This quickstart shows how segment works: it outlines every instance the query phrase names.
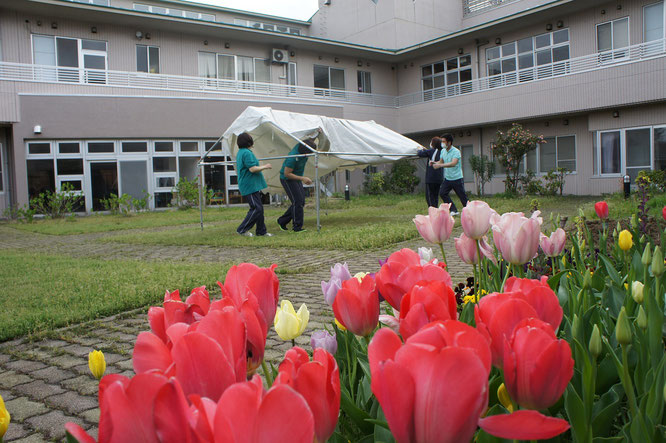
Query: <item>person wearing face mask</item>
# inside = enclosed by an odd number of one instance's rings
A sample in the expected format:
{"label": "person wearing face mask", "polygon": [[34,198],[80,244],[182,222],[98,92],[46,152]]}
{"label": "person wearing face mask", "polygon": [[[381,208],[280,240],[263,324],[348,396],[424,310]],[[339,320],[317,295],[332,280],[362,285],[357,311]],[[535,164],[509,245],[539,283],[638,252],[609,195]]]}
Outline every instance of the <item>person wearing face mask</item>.
{"label": "person wearing face mask", "polygon": [[[303,232],[307,230],[303,228],[305,198],[304,185],[308,185],[312,184],[312,180],[308,177],[303,175],[306,164],[309,157],[301,156],[303,157],[289,157],[283,163],[280,173],[280,181],[291,203],[290,207],[286,210],[284,214],[276,220],[281,230],[288,231],[287,224],[292,222],[292,228],[294,232]],[[314,139],[307,139],[298,144],[289,152],[288,156],[293,156],[301,154],[308,154],[317,149]]]}
{"label": "person wearing face mask", "polygon": [[459,198],[463,207],[467,205],[468,199],[465,192],[462,168],[462,162],[460,150],[452,145],[453,137],[450,133],[442,136],[443,144],[443,149],[441,159],[437,162],[430,162],[436,170],[444,167],[444,179],[440,189],[440,195],[445,203],[451,203],[450,210],[451,215],[458,215],[457,208],[449,196],[450,191],[453,190]]}
{"label": "person wearing face mask", "polygon": [[419,157],[429,158],[426,168],[425,185],[425,194],[427,206],[438,207],[439,199],[439,190],[443,181],[443,175],[442,171],[433,167],[433,163],[440,160],[442,149],[442,141],[438,136],[431,139],[430,148],[420,147],[417,153]]}

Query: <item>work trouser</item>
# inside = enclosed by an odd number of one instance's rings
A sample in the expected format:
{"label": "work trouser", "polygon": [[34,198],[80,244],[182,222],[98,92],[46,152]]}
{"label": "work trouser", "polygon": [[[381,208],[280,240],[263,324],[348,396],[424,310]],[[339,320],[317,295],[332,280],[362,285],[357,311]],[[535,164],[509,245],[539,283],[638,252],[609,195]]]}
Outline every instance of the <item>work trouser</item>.
{"label": "work trouser", "polygon": [[425,188],[425,193],[426,201],[429,207],[438,207],[439,199],[439,192],[441,183],[426,183]]}
{"label": "work trouser", "polygon": [[251,229],[256,223],[256,234],[260,236],[266,234],[267,230],[264,219],[263,205],[261,199],[261,192],[259,191],[244,196],[248,203],[250,208],[246,216],[237,229],[237,232],[241,234]]}
{"label": "work trouser", "polygon": [[444,202],[445,203],[451,203],[450,210],[452,212],[458,212],[455,205],[449,196],[450,191],[453,190],[461,201],[463,207],[467,205],[468,199],[465,191],[463,178],[456,180],[444,180],[440,188],[440,195]]}
{"label": "work trouser", "polygon": [[286,226],[288,223],[293,221],[293,230],[297,231],[302,229],[303,225],[304,213],[305,196],[303,184],[300,180],[291,180],[281,179],[280,181],[291,203],[290,207],[286,210],[284,214],[278,218],[278,223],[282,226]]}

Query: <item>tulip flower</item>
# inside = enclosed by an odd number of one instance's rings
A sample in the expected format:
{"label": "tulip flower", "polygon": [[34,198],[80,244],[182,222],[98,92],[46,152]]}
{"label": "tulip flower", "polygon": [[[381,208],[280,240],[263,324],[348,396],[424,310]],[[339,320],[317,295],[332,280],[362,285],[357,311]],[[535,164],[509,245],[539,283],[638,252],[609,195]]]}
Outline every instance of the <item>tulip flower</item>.
{"label": "tulip flower", "polygon": [[482,201],[471,201],[462,209],[461,218],[461,223],[464,233],[468,238],[476,240],[483,238],[491,227],[490,219],[492,214],[495,212],[488,204]]}
{"label": "tulip flower", "polygon": [[399,309],[401,299],[412,287],[416,283],[423,280],[439,280],[445,282],[447,285],[452,286],[451,279],[449,273],[437,265],[430,263],[421,266],[421,260],[418,254],[410,249],[405,248],[392,254],[381,268],[375,275],[375,280],[379,291],[386,301],[395,309]]}
{"label": "tulip flower", "polygon": [[609,213],[609,209],[608,205],[605,201],[602,201],[595,203],[595,211],[598,217],[603,220],[608,218]]}
{"label": "tulip flower", "polygon": [[662,216],[665,222],[666,220],[666,206],[664,206],[662,210]]}
{"label": "tulip flower", "polygon": [[437,263],[437,260],[431,248],[420,247],[417,251],[419,256],[421,259],[421,265],[432,262],[435,264]]}
{"label": "tulip flower", "polygon": [[519,410],[507,415],[502,414],[485,417],[479,420],[479,426],[486,432],[497,437],[510,440],[534,440],[551,439],[563,433],[571,427],[565,420],[557,418],[545,416],[534,410]]}
{"label": "tulip flower", "polygon": [[639,306],[639,308],[636,320],[638,326],[639,326],[644,332],[647,327],[647,318],[644,308],[643,310],[643,306]]}
{"label": "tulip flower", "polygon": [[539,247],[541,219],[536,211],[530,218],[526,218],[522,213],[506,213],[501,216],[493,215],[492,220],[493,239],[495,244],[505,260],[512,264],[523,264],[533,259],[536,255]]}
{"label": "tulip flower", "polygon": [[340,380],[338,366],[334,357],[324,349],[315,349],[311,361],[306,351],[298,347],[294,347],[285,353],[285,358],[279,367],[277,376],[273,386],[278,386],[282,384],[288,385],[301,395],[307,403],[313,415],[316,442],[325,442],[333,433],[337,424],[340,405]]}
{"label": "tulip flower", "polygon": [[632,234],[627,230],[626,229],[621,231],[619,235],[618,244],[621,249],[626,252],[633,246]]}
{"label": "tulip flower", "polygon": [[592,332],[588,347],[591,355],[596,359],[600,355],[602,351],[602,344],[600,332],[598,327],[599,326],[595,324]]}
{"label": "tulip flower", "polygon": [[405,340],[417,332],[424,326],[436,320],[453,320],[457,319],[457,306],[455,294],[451,287],[440,281],[424,281],[417,283],[401,300],[399,332]]}
{"label": "tulip flower", "polygon": [[347,329],[359,336],[367,336],[374,330],[378,323],[379,311],[379,300],[374,278],[368,275],[360,281],[354,278],[344,281],[340,290],[337,295],[333,304],[333,311],[337,320]]}
{"label": "tulip flower", "polygon": [[346,263],[342,264],[338,263],[331,268],[331,279],[327,282],[321,281],[322,290],[326,303],[330,306],[332,306],[336,295],[340,288],[343,281],[350,279],[352,277],[349,271]]}
{"label": "tulip flower", "polygon": [[511,398],[524,408],[540,410],[546,409],[556,403],[562,395],[573,375],[574,361],[571,356],[571,350],[569,344],[564,340],[558,340],[555,333],[550,325],[536,318],[529,318],[521,321],[516,327],[510,340],[506,341],[503,362],[505,384]]}
{"label": "tulip flower", "polygon": [[234,300],[236,306],[241,306],[245,300],[251,297],[256,298],[259,310],[262,314],[267,325],[271,324],[274,319],[279,297],[279,281],[275,273],[276,263],[268,268],[262,268],[250,263],[243,263],[236,266],[232,266],[227,273],[223,288],[219,281],[218,284],[222,290],[223,296],[227,296]]}
{"label": "tulip flower", "polygon": [[310,344],[313,350],[318,349],[323,349],[329,352],[330,354],[335,355],[337,351],[338,346],[337,341],[335,336],[331,334],[324,330],[312,332]]}
{"label": "tulip flower", "polygon": [[446,241],[450,237],[455,221],[455,220],[450,214],[450,203],[442,204],[439,208],[429,207],[427,216],[417,215],[413,220],[419,233],[428,242],[434,244],[441,244]]}
{"label": "tulip flower", "polygon": [[562,228],[558,228],[550,234],[550,238],[542,233],[540,239],[540,244],[541,248],[546,256],[551,257],[556,257],[560,255],[564,249],[565,244],[566,240],[566,233]]}
{"label": "tulip flower", "polygon": [[632,297],[636,303],[642,303],[643,301],[644,284],[639,281],[634,281],[632,284],[632,291],[631,293]]}
{"label": "tulip flower", "polygon": [[[459,237],[454,239],[455,248],[462,261],[468,264],[478,264],[479,262],[476,240],[470,238],[463,233]],[[479,239],[479,249],[484,256],[494,262],[496,262],[492,249],[484,236],[483,238]]]}
{"label": "tulip flower", "polygon": [[281,305],[277,310],[274,321],[274,326],[278,336],[284,340],[293,340],[298,337],[304,332],[309,320],[309,312],[306,305],[302,303],[297,313],[294,309],[290,301],[286,300],[282,300]]}
{"label": "tulip flower", "polygon": [[176,323],[182,323],[191,324],[202,317],[208,312],[210,305],[210,298],[205,286],[194,288],[188,297],[185,302],[182,301],[178,290],[172,292],[166,291],[164,299],[163,307],[151,307],[148,312],[148,318],[151,329],[163,342],[168,343],[168,338],[165,331],[171,326]]}
{"label": "tulip flower", "polygon": [[7,430],[10,423],[11,418],[10,414],[6,408],[3,399],[0,394],[0,441],[1,441]]}
{"label": "tulip flower", "polygon": [[98,350],[94,350],[90,352],[88,358],[89,368],[93,376],[99,380],[102,378],[106,369],[106,363],[103,352]]}
{"label": "tulip flower", "polygon": [[624,307],[622,307],[618,316],[616,323],[616,327],[615,331],[617,342],[621,345],[627,345],[631,344],[632,340],[632,334],[630,325],[627,317],[626,312]]}
{"label": "tulip flower", "polygon": [[665,269],[663,256],[660,245],[655,248],[652,260],[652,271],[655,276],[659,279],[663,274]]}

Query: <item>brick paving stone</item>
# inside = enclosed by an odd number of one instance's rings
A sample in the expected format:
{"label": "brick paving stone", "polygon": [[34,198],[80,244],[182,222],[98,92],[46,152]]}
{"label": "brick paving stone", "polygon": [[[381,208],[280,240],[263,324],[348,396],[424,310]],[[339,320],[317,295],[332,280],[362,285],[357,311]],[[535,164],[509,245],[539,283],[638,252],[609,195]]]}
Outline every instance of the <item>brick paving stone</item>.
{"label": "brick paving stone", "polygon": [[40,346],[44,347],[53,348],[61,348],[66,346],[70,344],[69,343],[65,341],[61,340],[55,340],[51,339],[53,340],[47,340],[40,342]]}
{"label": "brick paving stone", "polygon": [[98,381],[89,374],[85,374],[77,377],[66,380],[61,383],[62,387],[66,389],[71,391],[75,391],[82,395],[95,396],[98,391]]}
{"label": "brick paving stone", "polygon": [[10,413],[12,422],[22,422],[26,419],[36,415],[40,415],[49,411],[44,404],[32,401],[28,398],[23,396],[5,402],[5,406]]}
{"label": "brick paving stone", "polygon": [[14,360],[3,365],[8,369],[13,370],[17,372],[26,374],[46,367],[46,365],[42,363],[37,361],[21,360]]}
{"label": "brick paving stone", "polygon": [[7,362],[11,360],[11,356],[8,354],[0,353],[0,365],[3,365]]}
{"label": "brick paving stone", "polygon": [[28,436],[32,431],[31,429],[24,426],[15,420],[14,415],[12,411],[11,416],[12,421],[11,421],[6,433],[5,433],[3,441],[7,442],[12,441]]}
{"label": "brick paving stone", "polygon": [[14,371],[2,371],[0,374],[0,388],[4,388],[7,389],[30,382],[32,379],[28,376],[24,374],[19,374]]}
{"label": "brick paving stone", "polygon": [[113,366],[120,369],[121,370],[132,370],[133,368],[132,359],[126,359],[128,360],[121,361],[114,364]]}
{"label": "brick paving stone", "polygon": [[36,400],[41,400],[52,395],[62,394],[64,391],[60,386],[48,384],[41,380],[34,380],[32,382],[13,387],[13,391]]}
{"label": "brick paving stone", "polygon": [[82,360],[87,362],[87,356],[83,357],[75,357],[66,355],[56,357],[51,360],[51,364],[58,366],[64,369],[68,369],[80,364]]}
{"label": "brick paving stone", "polygon": [[99,422],[100,410],[99,408],[93,408],[95,409],[90,409],[81,413],[80,416],[86,420],[88,422],[93,423],[97,423]]}
{"label": "brick paving stone", "polygon": [[56,367],[51,366],[46,368],[35,371],[30,374],[33,377],[44,380],[49,383],[57,383],[62,381],[76,376],[77,374],[70,370],[63,370]]}
{"label": "brick paving stone", "polygon": [[3,399],[5,402],[14,398],[15,398],[15,394],[14,396],[10,390],[8,390],[0,389],[0,395]]}
{"label": "brick paving stone", "polygon": [[46,414],[33,417],[26,420],[27,423],[35,429],[50,439],[62,439],[65,435],[65,424],[68,422],[73,422],[82,425],[83,421],[74,416],[66,415],[62,412],[54,409]]}
{"label": "brick paving stone", "polygon": [[64,351],[77,357],[82,357],[87,358],[89,352],[93,351],[92,347],[81,345],[77,343],[71,344],[68,343],[67,345],[60,348]]}
{"label": "brick paving stone", "polygon": [[41,434],[37,432],[23,438],[16,440],[14,440],[13,443],[45,443],[49,441]]}
{"label": "brick paving stone", "polygon": [[72,414],[77,414],[97,407],[97,400],[95,397],[83,396],[71,391],[67,391],[62,394],[51,396],[46,399],[46,404],[50,406],[55,406]]}

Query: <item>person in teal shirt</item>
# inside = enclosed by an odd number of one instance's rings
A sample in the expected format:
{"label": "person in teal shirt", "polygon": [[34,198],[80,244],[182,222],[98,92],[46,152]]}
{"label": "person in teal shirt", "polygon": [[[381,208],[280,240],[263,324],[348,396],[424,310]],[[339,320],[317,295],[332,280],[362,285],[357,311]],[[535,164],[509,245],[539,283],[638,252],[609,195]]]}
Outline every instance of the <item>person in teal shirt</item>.
{"label": "person in teal shirt", "polygon": [[450,134],[446,134],[442,136],[444,150],[438,162],[430,162],[435,169],[445,168],[444,173],[444,179],[440,188],[440,195],[444,203],[451,203],[450,207],[451,215],[459,215],[454,202],[450,199],[449,194],[452,189],[459,198],[463,207],[467,205],[468,199],[465,192],[462,168],[462,162],[460,150],[452,145],[454,137]]}
{"label": "person in teal shirt", "polygon": [[316,149],[316,145],[313,139],[308,139],[296,145],[289,153],[289,157],[283,163],[280,173],[280,181],[287,195],[291,202],[290,206],[283,215],[278,218],[277,222],[281,230],[287,231],[287,224],[291,222],[293,223],[292,227],[294,232],[303,232],[304,205],[305,201],[304,184],[309,185],[313,183],[309,177],[303,176],[308,157],[290,157],[302,154],[307,154],[312,152],[309,148]]}
{"label": "person in teal shirt", "polygon": [[237,139],[237,144],[239,149],[236,157],[239,190],[242,196],[246,198],[250,208],[246,216],[237,229],[237,233],[246,236],[251,237],[254,235],[249,231],[256,223],[256,236],[272,236],[272,234],[268,233],[265,224],[263,206],[261,199],[261,190],[268,187],[262,173],[263,169],[272,169],[270,162],[260,166],[259,162],[255,156],[251,151],[253,144],[253,140],[249,133],[241,133]]}

